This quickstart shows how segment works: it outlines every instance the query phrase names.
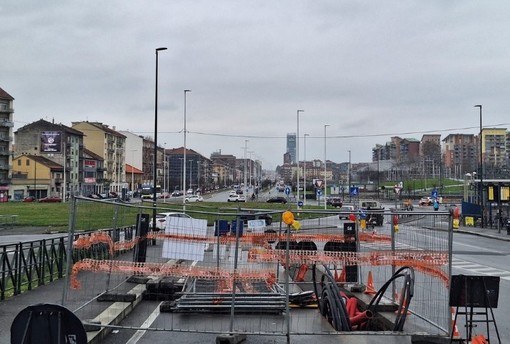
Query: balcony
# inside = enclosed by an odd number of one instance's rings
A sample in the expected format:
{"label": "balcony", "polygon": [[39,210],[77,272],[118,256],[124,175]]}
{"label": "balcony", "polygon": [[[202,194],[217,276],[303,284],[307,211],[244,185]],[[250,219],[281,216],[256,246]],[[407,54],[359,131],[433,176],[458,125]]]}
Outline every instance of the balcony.
{"label": "balcony", "polygon": [[0,113],[14,113],[14,109],[6,106],[0,106]]}
{"label": "balcony", "polygon": [[12,140],[12,136],[0,135],[0,141],[9,142],[13,141]]}
{"label": "balcony", "polygon": [[0,127],[6,127],[10,128],[14,127],[14,123],[11,121],[4,119],[2,120],[0,120]]}

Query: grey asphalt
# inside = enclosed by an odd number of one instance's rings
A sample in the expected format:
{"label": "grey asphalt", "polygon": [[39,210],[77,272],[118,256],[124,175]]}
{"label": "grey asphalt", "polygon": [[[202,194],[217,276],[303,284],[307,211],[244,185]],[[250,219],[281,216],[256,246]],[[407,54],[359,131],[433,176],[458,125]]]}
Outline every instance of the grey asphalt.
{"label": "grey asphalt", "polygon": [[[0,302],[0,344],[4,344],[11,343],[10,339],[11,327],[13,321],[16,315],[22,310],[29,306],[41,303],[61,304],[64,282],[64,280],[58,280],[51,283],[34,289]],[[482,236],[505,241],[510,241],[510,237],[505,229],[483,228],[462,226],[455,232],[473,235]],[[0,230],[0,243],[4,242],[1,237],[5,236],[24,234],[45,234],[40,232],[45,230],[36,228],[28,229],[17,228],[7,231]],[[359,337],[350,339],[349,343],[373,343],[369,339],[365,340]],[[301,339],[293,339],[292,343],[306,343],[310,342],[310,338],[301,337]],[[286,339],[280,338],[270,343],[284,343]],[[388,343],[405,343],[408,341],[400,341],[404,338]],[[336,343],[345,342],[337,339]],[[342,338],[347,339],[344,335]]]}

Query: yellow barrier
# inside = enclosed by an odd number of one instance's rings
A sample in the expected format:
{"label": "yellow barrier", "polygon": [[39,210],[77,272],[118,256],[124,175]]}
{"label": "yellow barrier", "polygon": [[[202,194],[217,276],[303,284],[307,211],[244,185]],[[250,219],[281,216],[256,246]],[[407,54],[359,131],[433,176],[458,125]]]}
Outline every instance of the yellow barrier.
{"label": "yellow barrier", "polygon": [[467,217],[465,217],[465,225],[468,226],[474,226],[474,218],[469,216]]}

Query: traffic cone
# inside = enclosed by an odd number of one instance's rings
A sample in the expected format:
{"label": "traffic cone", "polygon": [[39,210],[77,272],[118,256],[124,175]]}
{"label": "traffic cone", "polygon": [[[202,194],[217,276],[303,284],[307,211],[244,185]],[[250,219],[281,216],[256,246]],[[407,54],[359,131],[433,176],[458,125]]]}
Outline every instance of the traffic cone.
{"label": "traffic cone", "polygon": [[365,294],[372,295],[376,294],[377,292],[375,288],[373,278],[371,270],[370,272],[369,270],[368,274],[366,290],[365,289]]}
{"label": "traffic cone", "polygon": [[338,282],[342,282],[340,283],[346,282],[346,270],[344,265],[342,269],[342,270],[340,274],[341,275],[335,276],[335,281]]}
{"label": "traffic cone", "polygon": [[308,265],[306,264],[302,264],[299,269],[299,270],[295,279],[296,282],[303,282],[304,280],[305,275],[308,270]]}
{"label": "traffic cone", "polygon": [[452,333],[453,331],[452,338],[456,339],[459,338],[460,338],[460,333],[459,333],[455,317],[455,312],[454,307],[451,307],[451,311],[452,327]]}
{"label": "traffic cone", "polygon": [[488,342],[484,335],[476,335],[478,336],[473,337],[471,341],[471,344],[488,344]]}

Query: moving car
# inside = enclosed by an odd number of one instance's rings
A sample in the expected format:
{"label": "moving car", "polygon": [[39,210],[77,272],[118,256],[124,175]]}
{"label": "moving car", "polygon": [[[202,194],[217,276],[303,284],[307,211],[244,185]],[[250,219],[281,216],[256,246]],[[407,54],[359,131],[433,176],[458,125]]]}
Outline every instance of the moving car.
{"label": "moving car", "polygon": [[344,205],[346,206],[341,206],[339,210],[340,210],[339,220],[340,219],[348,219],[351,213],[356,214],[356,210],[355,206],[351,205]]}
{"label": "moving car", "polygon": [[[164,230],[166,226],[166,221],[167,217],[192,218],[188,215],[184,213],[176,212],[163,212],[165,213],[160,213],[156,214],[156,230]],[[153,229],[153,221],[152,216],[149,225],[149,229]]]}
{"label": "moving car", "polygon": [[185,197],[185,202],[201,202],[203,201],[203,197],[200,195],[189,195]]}
{"label": "moving car", "polygon": [[419,204],[421,206],[426,206],[424,205],[428,206],[432,205],[434,201],[433,200],[431,197],[424,197],[420,199]]}
{"label": "moving car", "polygon": [[267,200],[267,203],[277,203],[286,204],[287,202],[286,198],[284,197],[278,196],[276,197],[272,197]]}
{"label": "moving car", "polygon": [[342,207],[343,203],[342,199],[339,197],[328,197],[326,202],[328,206],[329,205],[335,207]]}
{"label": "moving car", "polygon": [[227,202],[246,202],[245,196],[237,194],[232,194],[227,198]]}
{"label": "moving car", "polygon": [[49,197],[45,197],[38,200],[38,202],[47,203],[53,203],[62,202],[62,198],[61,198],[57,196],[47,196]]}

